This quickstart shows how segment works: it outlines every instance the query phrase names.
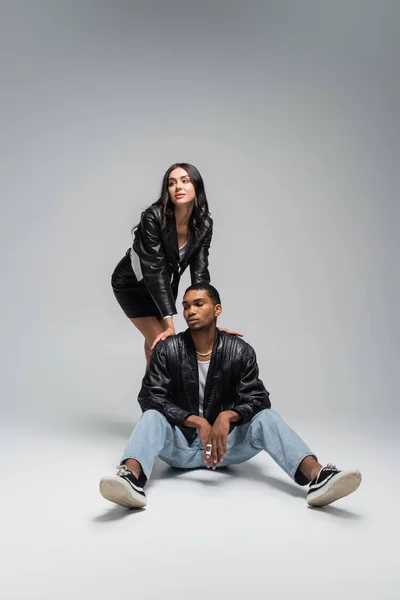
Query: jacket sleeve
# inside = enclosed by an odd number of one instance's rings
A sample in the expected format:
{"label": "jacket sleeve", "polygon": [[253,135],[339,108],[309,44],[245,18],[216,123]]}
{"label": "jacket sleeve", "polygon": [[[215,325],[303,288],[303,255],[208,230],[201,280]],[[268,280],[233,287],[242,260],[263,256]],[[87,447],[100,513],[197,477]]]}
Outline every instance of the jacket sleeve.
{"label": "jacket sleeve", "polygon": [[167,357],[167,352],[164,342],[159,342],[155,348],[152,355],[147,372],[143,379],[141,389],[138,398],[139,403],[143,412],[151,409],[156,410],[163,414],[172,425],[183,425],[183,421],[192,413],[179,407],[171,401],[171,375],[169,371]]}
{"label": "jacket sleeve", "polygon": [[209,252],[213,231],[213,225],[211,225],[204,238],[198,250],[191,260],[190,263],[191,283],[194,284],[203,282],[208,283],[210,282],[210,276],[208,268],[208,260]]}
{"label": "jacket sleeve", "polygon": [[237,387],[237,404],[231,408],[240,415],[242,423],[247,423],[260,411],[266,409],[271,408],[271,404],[269,398],[269,394],[259,377],[259,371],[257,363],[255,350],[248,344],[242,355],[240,378]]}
{"label": "jacket sleeve", "polygon": [[161,226],[151,211],[143,213],[140,225],[140,234],[138,240],[138,250],[143,276],[144,282],[149,292],[162,316],[177,314],[176,307],[172,291],[170,277],[168,273],[165,256],[161,242]]}

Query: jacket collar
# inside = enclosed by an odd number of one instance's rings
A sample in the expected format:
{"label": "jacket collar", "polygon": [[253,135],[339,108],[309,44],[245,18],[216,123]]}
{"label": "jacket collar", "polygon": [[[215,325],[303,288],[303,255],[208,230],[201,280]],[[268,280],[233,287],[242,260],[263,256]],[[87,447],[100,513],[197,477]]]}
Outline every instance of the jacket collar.
{"label": "jacket collar", "polygon": [[165,229],[166,236],[173,249],[178,257],[179,257],[178,241],[176,225],[175,216],[173,213],[171,216],[167,218]]}
{"label": "jacket collar", "polygon": [[[195,348],[192,336],[188,328],[184,333],[184,337],[185,343],[187,350],[189,362],[191,363],[191,366],[197,370],[197,357]],[[222,341],[222,337],[220,332],[218,328],[216,328],[216,334],[213,347],[210,364],[210,370],[214,365],[218,354],[221,347]]]}

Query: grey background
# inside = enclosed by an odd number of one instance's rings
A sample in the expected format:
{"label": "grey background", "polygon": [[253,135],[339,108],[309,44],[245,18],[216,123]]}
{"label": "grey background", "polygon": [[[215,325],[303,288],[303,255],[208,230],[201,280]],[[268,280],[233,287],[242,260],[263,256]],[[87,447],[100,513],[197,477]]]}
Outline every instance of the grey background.
{"label": "grey background", "polygon": [[276,406],[321,417],[331,414],[357,420],[388,418],[398,415],[397,393],[399,353],[398,203],[397,185],[399,146],[399,67],[398,4],[390,2],[185,2],[50,2],[40,1],[3,5],[1,22],[2,102],[2,311],[6,389],[1,406],[20,413],[65,410],[66,405],[107,411],[109,406],[135,410],[135,395],[143,369],[141,337],[125,319],[113,297],[108,277],[130,243],[130,228],[158,194],[162,174],[173,161],[188,161],[197,165],[204,177],[216,228],[211,253],[212,280],[221,292],[225,312],[219,324],[242,330],[258,353],[261,372]]}
{"label": "grey background", "polygon": [[[2,375],[1,418],[10,433],[9,462],[15,464],[16,452],[38,456],[37,464],[56,459],[77,438],[87,445],[67,452],[72,480],[82,465],[94,465],[95,475],[88,485],[87,505],[94,507],[97,478],[106,472],[105,456],[111,457],[112,435],[120,433],[109,468],[117,461],[130,427],[139,414],[136,397],[144,367],[142,338],[123,315],[112,294],[109,280],[113,268],[131,243],[130,230],[144,209],[157,197],[163,172],[173,161],[192,161],[204,177],[215,228],[210,258],[212,281],[221,292],[224,309],[219,325],[241,330],[257,352],[261,373],[275,409],[294,424],[303,423],[326,443],[343,444],[348,459],[375,457],[379,448],[393,457],[391,444],[398,427],[399,304],[399,202],[398,198],[399,116],[399,6],[398,2],[224,1],[39,1],[2,3],[0,19],[1,103],[1,301]],[[364,451],[357,456],[355,436],[366,436]],[[99,449],[89,451],[89,435],[98,435]],[[47,471],[34,481],[52,481]],[[66,446],[50,446],[61,438]],[[74,508],[83,503],[75,496]],[[177,329],[184,328],[179,315]]]}

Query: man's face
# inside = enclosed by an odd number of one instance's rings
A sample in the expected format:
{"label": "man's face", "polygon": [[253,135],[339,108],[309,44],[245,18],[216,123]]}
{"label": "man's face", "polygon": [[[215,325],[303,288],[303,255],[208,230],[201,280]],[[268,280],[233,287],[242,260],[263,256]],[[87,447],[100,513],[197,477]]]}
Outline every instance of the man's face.
{"label": "man's face", "polygon": [[211,326],[222,311],[222,308],[220,304],[214,304],[213,300],[210,298],[206,290],[191,290],[183,297],[183,314],[188,326],[191,331],[197,331]]}

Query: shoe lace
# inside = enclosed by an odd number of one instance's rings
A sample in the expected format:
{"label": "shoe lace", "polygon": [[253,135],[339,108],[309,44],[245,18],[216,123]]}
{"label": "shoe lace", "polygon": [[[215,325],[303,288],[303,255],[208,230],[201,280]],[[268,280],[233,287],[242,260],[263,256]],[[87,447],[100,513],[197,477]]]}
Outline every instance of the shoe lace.
{"label": "shoe lace", "polygon": [[338,470],[336,466],[333,464],[329,463],[324,467],[324,471],[328,471],[331,472],[336,471]]}
{"label": "shoe lace", "polygon": [[129,474],[130,474],[130,472],[126,467],[125,465],[120,465],[116,467],[117,469],[117,475],[119,476],[123,476]]}

